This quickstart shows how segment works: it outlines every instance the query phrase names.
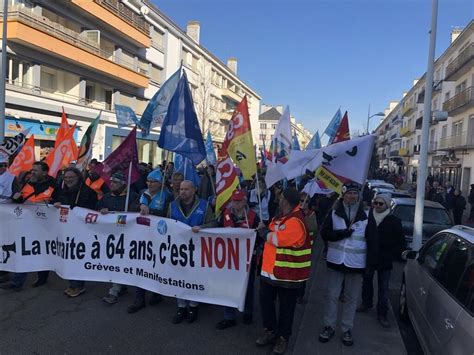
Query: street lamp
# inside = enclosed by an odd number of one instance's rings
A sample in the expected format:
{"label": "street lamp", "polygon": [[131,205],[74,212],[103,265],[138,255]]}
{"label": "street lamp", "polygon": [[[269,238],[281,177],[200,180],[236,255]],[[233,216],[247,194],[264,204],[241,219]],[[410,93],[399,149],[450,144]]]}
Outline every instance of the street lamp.
{"label": "street lamp", "polygon": [[368,136],[369,132],[369,123],[370,119],[376,116],[384,116],[386,115],[382,112],[379,112],[375,114],[371,115],[370,114],[370,103],[369,105],[367,121],[367,128],[366,132]]}

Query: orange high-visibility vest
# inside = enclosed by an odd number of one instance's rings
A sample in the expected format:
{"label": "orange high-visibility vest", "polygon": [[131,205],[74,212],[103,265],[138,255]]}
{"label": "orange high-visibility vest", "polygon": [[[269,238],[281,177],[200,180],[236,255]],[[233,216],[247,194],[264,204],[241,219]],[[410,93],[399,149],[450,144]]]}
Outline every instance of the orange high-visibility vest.
{"label": "orange high-visibility vest", "polygon": [[102,190],[102,187],[105,182],[104,181],[102,178],[96,179],[98,180],[93,181],[88,177],[85,182],[87,186],[96,192],[98,200],[102,199],[102,198],[104,194]]}
{"label": "orange high-visibility vest", "polygon": [[52,186],[48,187],[47,189],[40,193],[36,195],[35,192],[34,187],[28,183],[23,187],[22,192],[23,200],[25,201],[34,202],[32,203],[42,202],[51,199],[54,189]]}

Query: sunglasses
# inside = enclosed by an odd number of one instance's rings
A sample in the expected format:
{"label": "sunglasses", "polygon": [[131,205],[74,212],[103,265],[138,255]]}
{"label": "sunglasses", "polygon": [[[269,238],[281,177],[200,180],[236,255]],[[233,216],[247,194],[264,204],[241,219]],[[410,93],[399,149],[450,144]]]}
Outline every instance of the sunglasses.
{"label": "sunglasses", "polygon": [[376,206],[383,206],[386,204],[383,202],[373,202],[373,205]]}

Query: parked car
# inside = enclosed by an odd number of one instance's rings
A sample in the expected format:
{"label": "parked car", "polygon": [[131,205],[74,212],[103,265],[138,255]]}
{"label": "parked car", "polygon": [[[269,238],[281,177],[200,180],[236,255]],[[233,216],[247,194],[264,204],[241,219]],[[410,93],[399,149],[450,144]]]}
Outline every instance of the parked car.
{"label": "parked car", "polygon": [[[441,230],[449,228],[453,226],[453,222],[447,210],[440,203],[425,200],[422,233],[422,243],[426,242],[429,238]],[[412,198],[392,198],[391,209],[391,214],[395,215],[401,220],[407,242],[407,247],[411,248],[413,237],[413,231],[415,211],[415,204],[416,200]]]}
{"label": "parked car", "polygon": [[393,191],[395,189],[394,185],[393,185],[382,180],[367,180],[369,189],[373,191],[375,188]]}
{"label": "parked car", "polygon": [[407,251],[402,254],[407,261],[403,273],[402,283],[400,291],[399,313],[401,320],[411,320],[419,341],[426,354],[472,354],[474,350],[474,229],[463,226],[457,226],[438,233],[426,242],[419,252],[413,251]]}
{"label": "parked car", "polygon": [[387,194],[392,198],[411,198],[411,196],[409,192],[405,190],[400,190],[398,189],[392,190],[381,188],[374,188],[373,191],[375,197],[378,194]]}

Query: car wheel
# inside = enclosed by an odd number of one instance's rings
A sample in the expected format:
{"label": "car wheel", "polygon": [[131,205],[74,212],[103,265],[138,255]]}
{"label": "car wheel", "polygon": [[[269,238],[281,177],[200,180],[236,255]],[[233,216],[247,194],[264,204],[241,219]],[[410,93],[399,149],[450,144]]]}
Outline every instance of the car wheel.
{"label": "car wheel", "polygon": [[409,321],[408,314],[407,293],[406,289],[406,285],[405,276],[403,276],[399,297],[399,316],[400,320],[405,321]]}

